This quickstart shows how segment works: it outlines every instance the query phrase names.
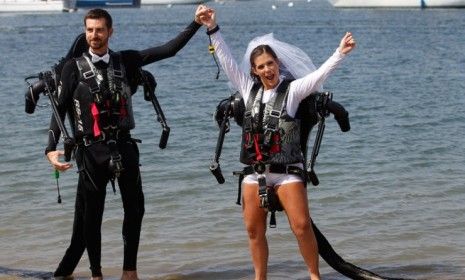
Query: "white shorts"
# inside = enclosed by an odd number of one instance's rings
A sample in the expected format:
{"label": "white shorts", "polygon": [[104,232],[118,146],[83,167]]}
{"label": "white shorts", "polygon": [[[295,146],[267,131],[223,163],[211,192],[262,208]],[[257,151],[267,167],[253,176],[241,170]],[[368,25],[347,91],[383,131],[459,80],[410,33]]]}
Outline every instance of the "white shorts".
{"label": "white shorts", "polygon": [[[272,186],[274,187],[290,183],[299,182],[303,182],[301,176],[295,174],[269,173],[268,166],[264,174],[266,179],[266,182],[267,186]],[[244,184],[254,184],[258,185],[258,178],[257,180],[258,175],[257,173],[253,173],[245,176],[242,182]],[[293,166],[299,166],[297,167],[303,168],[302,164],[289,164]]]}

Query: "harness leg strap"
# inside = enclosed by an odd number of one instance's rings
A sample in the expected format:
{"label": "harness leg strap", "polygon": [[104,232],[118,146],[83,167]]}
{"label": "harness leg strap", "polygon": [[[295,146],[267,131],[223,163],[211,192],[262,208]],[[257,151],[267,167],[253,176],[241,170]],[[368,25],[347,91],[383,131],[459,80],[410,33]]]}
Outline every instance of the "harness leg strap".
{"label": "harness leg strap", "polygon": [[239,173],[238,188],[236,204],[238,205],[241,205],[241,188],[242,182],[244,178],[244,174],[242,172],[240,175]]}
{"label": "harness leg strap", "polygon": [[263,208],[267,208],[268,206],[268,197],[267,192],[266,179],[264,175],[262,174],[258,174],[259,191],[258,192],[259,197],[260,201],[260,207]]}
{"label": "harness leg strap", "polygon": [[272,211],[270,217],[269,227],[272,228],[276,228],[276,220],[275,211]]}

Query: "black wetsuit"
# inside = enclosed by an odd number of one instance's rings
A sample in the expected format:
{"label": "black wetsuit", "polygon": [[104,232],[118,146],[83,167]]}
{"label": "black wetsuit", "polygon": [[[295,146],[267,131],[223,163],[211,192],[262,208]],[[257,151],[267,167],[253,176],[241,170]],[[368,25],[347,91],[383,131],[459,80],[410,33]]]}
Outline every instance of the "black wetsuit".
{"label": "black wetsuit", "polygon": [[[75,153],[79,176],[75,206],[74,222],[71,243],[57,269],[53,275],[58,276],[66,276],[72,274],[80,259],[85,249],[87,248],[92,276],[101,276],[101,225],[107,184],[113,175],[108,168],[110,157],[110,150],[108,144],[104,141],[85,146],[80,139],[76,139],[78,146]],[[124,219],[122,232],[124,243],[124,270],[136,270],[138,248],[142,219],[144,212],[144,198],[140,176],[139,163],[139,153],[136,143],[128,134],[118,138],[117,143],[118,150],[121,156],[121,161],[124,169],[117,179],[122,198],[124,210]],[[127,78],[130,87],[133,93],[137,90],[137,74],[142,66],[173,56],[186,45],[201,25],[192,22],[187,28],[170,41],[163,45],[139,51],[132,50],[120,51],[121,59]],[[68,113],[74,136],[76,131],[74,125],[73,95],[78,84],[80,74],[75,60],[70,60],[64,66],[61,77],[61,91],[58,102],[58,108],[63,120]],[[49,140],[46,152],[55,150],[59,139],[60,131],[56,121],[52,115],[49,136]],[[107,68],[107,64],[101,61],[94,64],[97,69]]]}

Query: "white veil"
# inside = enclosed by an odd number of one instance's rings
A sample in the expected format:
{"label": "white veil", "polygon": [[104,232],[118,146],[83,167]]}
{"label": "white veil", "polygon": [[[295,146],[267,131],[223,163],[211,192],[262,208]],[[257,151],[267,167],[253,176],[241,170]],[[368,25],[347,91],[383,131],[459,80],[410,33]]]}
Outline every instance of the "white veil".
{"label": "white veil", "polygon": [[301,78],[310,73],[316,70],[316,68],[311,59],[306,53],[299,48],[290,44],[278,40],[274,38],[273,33],[270,33],[265,35],[257,37],[251,40],[244,55],[243,59],[240,65],[241,70],[245,73],[250,73],[251,66],[250,63],[250,56],[253,49],[260,45],[269,45],[275,52],[280,62],[280,75],[288,79],[296,79]]}

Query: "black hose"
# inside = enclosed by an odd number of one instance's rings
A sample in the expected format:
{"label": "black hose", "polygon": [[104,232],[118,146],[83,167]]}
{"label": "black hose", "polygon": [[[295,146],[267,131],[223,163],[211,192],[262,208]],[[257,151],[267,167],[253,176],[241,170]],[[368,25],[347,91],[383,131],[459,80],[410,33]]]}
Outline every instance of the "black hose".
{"label": "black hose", "polygon": [[409,280],[404,278],[394,278],[381,276],[377,274],[354,265],[346,261],[336,253],[328,241],[311,220],[313,230],[318,244],[318,248],[319,254],[326,262],[330,266],[338,272],[351,279],[362,280]]}

